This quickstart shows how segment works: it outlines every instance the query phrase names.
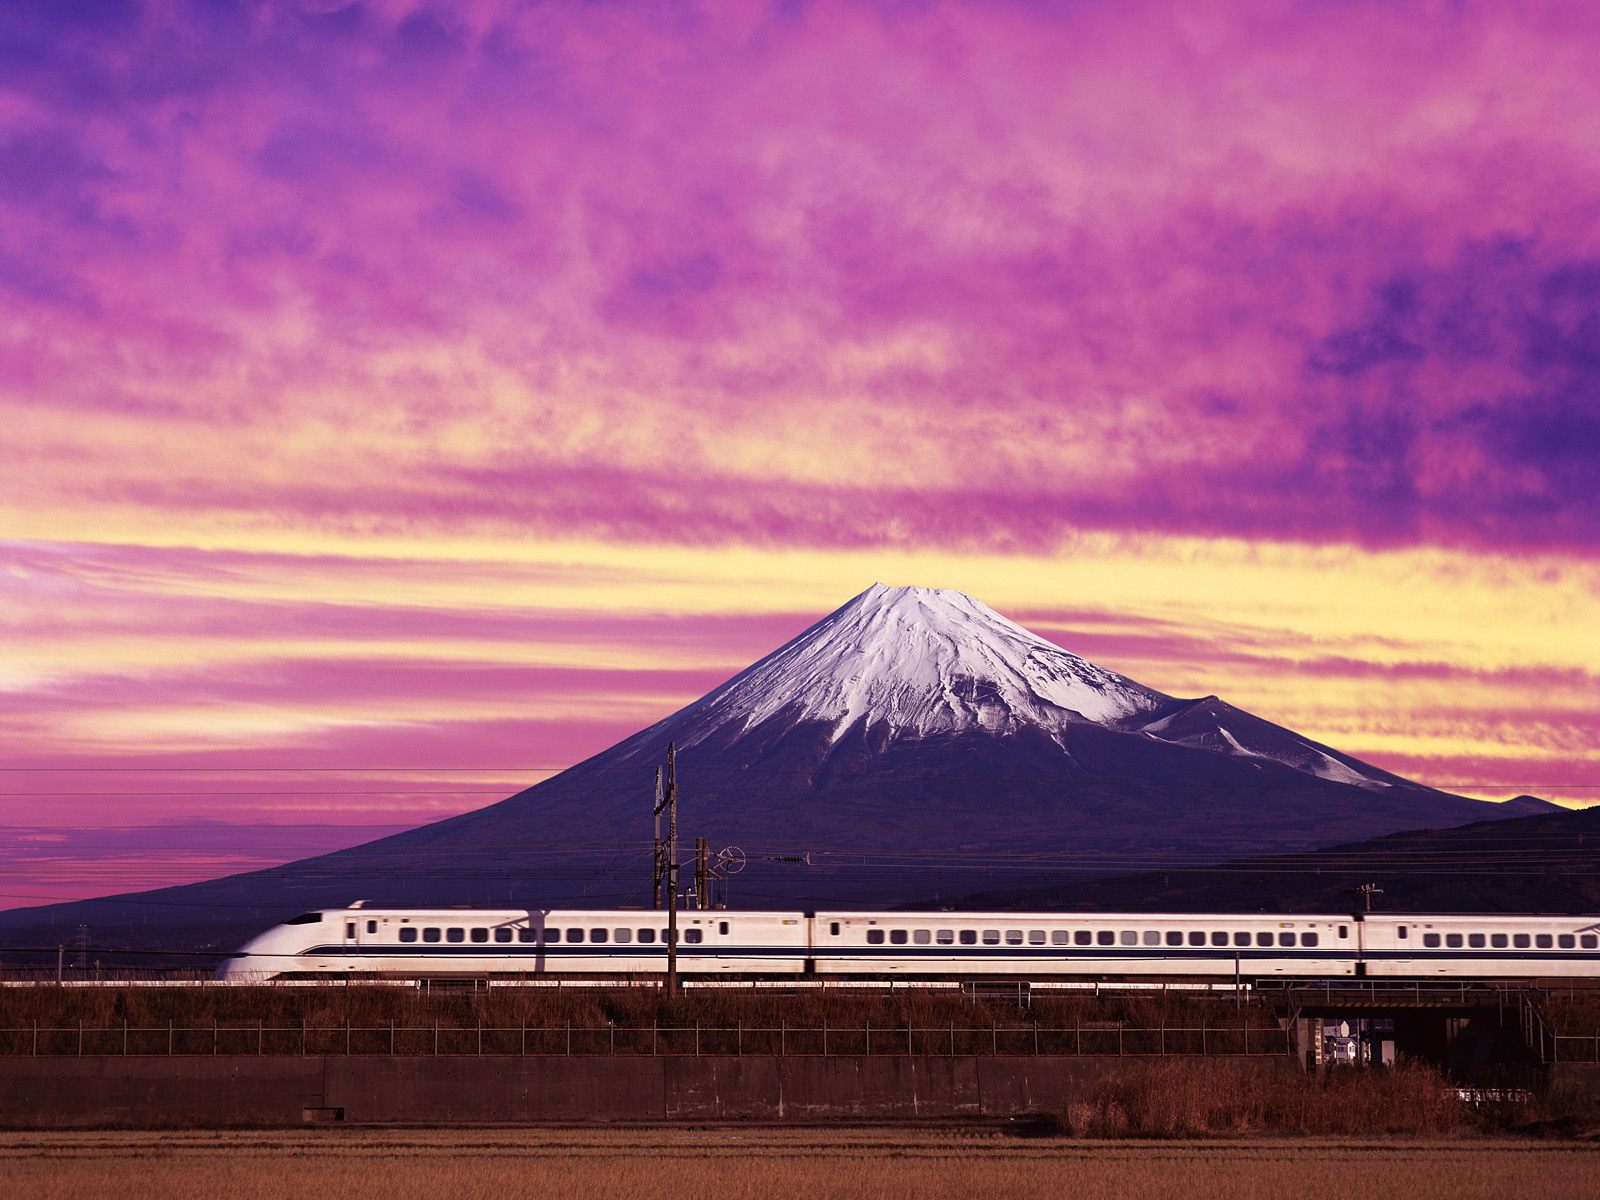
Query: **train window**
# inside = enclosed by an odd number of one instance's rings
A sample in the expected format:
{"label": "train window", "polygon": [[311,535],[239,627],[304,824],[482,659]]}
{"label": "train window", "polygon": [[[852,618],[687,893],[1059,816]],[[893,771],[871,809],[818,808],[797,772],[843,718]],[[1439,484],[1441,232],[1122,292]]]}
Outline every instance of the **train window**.
{"label": "train window", "polygon": [[435,927],[423,928],[422,935],[423,941],[427,943],[438,943],[441,939],[441,932],[439,928]]}
{"label": "train window", "polygon": [[908,935],[906,930],[892,930],[889,935],[889,940],[891,944],[900,945],[906,944],[908,940]]}
{"label": "train window", "polygon": [[1580,938],[1580,943],[1583,949],[1595,949],[1600,946],[1600,938],[1595,934],[1583,934]]}
{"label": "train window", "polygon": [[373,934],[377,932],[377,920],[368,920],[366,923],[366,933]]}
{"label": "train window", "polygon": [[1233,944],[1240,947],[1249,946],[1252,939],[1250,933],[1246,931],[1234,932],[1233,939]]}
{"label": "train window", "polygon": [[977,933],[975,930],[965,929],[958,932],[958,937],[959,943],[963,945],[971,945],[976,943],[977,939]]}
{"label": "train window", "polygon": [[308,912],[287,920],[284,924],[289,925],[297,925],[315,923],[321,923],[323,916],[322,912]]}
{"label": "train window", "polygon": [[921,945],[931,944],[932,936],[931,931],[924,929],[919,929],[912,932],[912,939],[913,943]]}
{"label": "train window", "polygon": [[1495,948],[1506,948],[1509,944],[1509,939],[1508,935],[1501,933],[1491,934],[1490,941],[1491,946]]}
{"label": "train window", "polygon": [[953,944],[955,938],[954,931],[949,929],[940,929],[936,931],[935,937],[938,944],[945,945]]}
{"label": "train window", "polygon": [[1535,937],[1535,943],[1537,948],[1546,949],[1552,948],[1554,944],[1552,935],[1548,934],[1537,934]]}
{"label": "train window", "polygon": [[1204,946],[1206,939],[1204,933],[1199,931],[1191,931],[1188,935],[1188,944],[1191,946]]}
{"label": "train window", "polygon": [[1483,948],[1487,943],[1486,935],[1482,933],[1472,933],[1468,935],[1468,946],[1474,948]]}
{"label": "train window", "polygon": [[473,928],[470,932],[470,940],[475,943],[486,943],[489,939],[489,930],[486,928]]}
{"label": "train window", "polygon": [[633,932],[631,928],[624,928],[613,929],[613,941],[619,944],[630,944],[633,940]]}
{"label": "train window", "polygon": [[1151,930],[1146,930],[1143,934],[1143,944],[1147,946],[1157,946],[1161,944],[1161,935],[1159,931]]}
{"label": "train window", "polygon": [[1445,934],[1446,946],[1450,948],[1458,948],[1462,947],[1464,942],[1463,935],[1456,933]]}
{"label": "train window", "polygon": [[689,944],[700,944],[703,940],[703,931],[698,928],[689,928],[684,935],[684,941]]}
{"label": "train window", "polygon": [[446,931],[446,941],[453,943],[459,943],[465,940],[465,930],[461,927],[449,927]]}
{"label": "train window", "polygon": [[982,931],[981,939],[984,944],[998,944],[1000,940],[999,930],[987,929]]}
{"label": "train window", "polygon": [[1575,936],[1571,934],[1562,934],[1558,936],[1558,944],[1561,949],[1570,949],[1575,948],[1576,942]]}
{"label": "train window", "polygon": [[346,922],[345,929],[345,937],[348,939],[356,937],[356,922]]}
{"label": "train window", "polygon": [[879,929],[869,929],[866,933],[866,941],[868,944],[875,945],[883,944],[885,940],[885,934],[883,930]]}
{"label": "train window", "polygon": [[1320,940],[1319,935],[1315,932],[1307,932],[1302,935],[1301,944],[1307,947],[1316,947]]}
{"label": "train window", "polygon": [[599,944],[607,943],[609,940],[609,930],[605,928],[595,928],[590,931],[590,941]]}
{"label": "train window", "polygon": [[1092,944],[1092,933],[1088,930],[1076,930],[1073,934],[1074,943],[1078,945],[1088,945]]}
{"label": "train window", "polygon": [[642,944],[654,944],[657,940],[657,931],[653,928],[641,928],[637,930],[637,941]]}
{"label": "train window", "polygon": [[507,927],[499,927],[494,930],[494,940],[498,943],[510,943],[513,939],[513,930]]}
{"label": "train window", "polygon": [[1096,932],[1096,940],[1098,945],[1112,945],[1115,941],[1115,936],[1114,931],[1108,930],[1101,930]]}
{"label": "train window", "polygon": [[1183,943],[1183,934],[1179,931],[1167,931],[1166,935],[1166,946],[1181,946]]}
{"label": "train window", "polygon": [[1408,937],[1408,927],[1404,925],[1397,926],[1397,937],[1401,940],[1406,940]]}
{"label": "train window", "polygon": [[1296,934],[1292,932],[1280,932],[1277,938],[1279,947],[1293,947],[1296,943]]}
{"label": "train window", "polygon": [[1423,943],[1426,948],[1438,948],[1441,944],[1441,936],[1437,933],[1425,933],[1423,936]]}
{"label": "train window", "polygon": [[1261,931],[1256,934],[1256,945],[1259,947],[1269,947],[1273,945],[1273,936],[1271,932],[1267,931]]}
{"label": "train window", "polygon": [[516,939],[519,943],[526,944],[532,944],[537,942],[538,938],[538,931],[530,927],[521,927],[516,930]]}
{"label": "train window", "polygon": [[546,927],[543,931],[543,939],[546,945],[553,944],[561,941],[562,931],[558,928],[554,928]]}
{"label": "train window", "polygon": [[1525,949],[1530,947],[1532,940],[1529,934],[1523,933],[1513,934],[1513,944],[1515,948]]}
{"label": "train window", "polygon": [[729,932],[729,922],[724,920],[719,922],[719,934],[726,936]]}
{"label": "train window", "polygon": [[1342,939],[1348,938],[1348,926],[1341,924],[1338,928],[1338,936]]}
{"label": "train window", "polygon": [[1012,929],[1005,930],[1005,942],[1009,945],[1019,945],[1023,943],[1024,938],[1024,934],[1022,930]]}
{"label": "train window", "polygon": [[585,940],[583,928],[568,928],[565,933],[565,940],[569,943],[581,943]]}
{"label": "train window", "polygon": [[1210,936],[1210,941],[1213,946],[1227,946],[1229,943],[1229,934],[1223,931],[1213,931]]}
{"label": "train window", "polygon": [[1120,944],[1130,946],[1138,944],[1138,935],[1136,931],[1126,930],[1119,933],[1119,940]]}
{"label": "train window", "polygon": [[836,921],[830,923],[830,936],[838,936],[840,932],[840,923]]}
{"label": "train window", "polygon": [[1070,937],[1068,931],[1064,930],[1053,930],[1051,933],[1051,945],[1064,945],[1068,944]]}
{"label": "train window", "polygon": [[1042,930],[1034,930],[1028,932],[1028,943],[1035,945],[1042,945],[1046,943],[1046,933]]}
{"label": "train window", "polygon": [[417,941],[417,929],[412,927],[402,927],[399,931],[399,940],[403,943],[413,943]]}

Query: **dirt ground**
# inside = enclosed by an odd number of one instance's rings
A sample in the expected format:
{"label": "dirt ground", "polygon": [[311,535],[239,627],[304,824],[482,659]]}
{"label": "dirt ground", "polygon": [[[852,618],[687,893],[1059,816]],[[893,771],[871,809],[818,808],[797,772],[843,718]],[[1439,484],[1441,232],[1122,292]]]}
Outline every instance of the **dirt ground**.
{"label": "dirt ground", "polygon": [[1402,1197],[1406,1200],[1498,1200],[1600,1197],[1600,1145],[1487,1139],[1427,1142],[1296,1139],[1110,1142],[912,1129],[493,1129],[0,1133],[0,1174],[6,1195],[37,1200],[169,1200],[184,1197],[260,1200],[312,1196],[349,1200],[511,1200],[522,1197],[624,1200],[681,1196],[743,1198],[1005,1197],[1009,1200],[1248,1200]]}

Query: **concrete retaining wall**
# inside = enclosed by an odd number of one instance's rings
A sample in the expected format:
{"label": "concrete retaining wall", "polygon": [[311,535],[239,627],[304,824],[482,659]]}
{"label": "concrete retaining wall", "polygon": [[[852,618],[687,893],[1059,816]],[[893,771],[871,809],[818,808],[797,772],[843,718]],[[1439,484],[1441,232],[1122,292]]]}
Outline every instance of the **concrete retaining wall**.
{"label": "concrete retaining wall", "polygon": [[[0,1126],[16,1128],[257,1124],[297,1124],[311,1120],[342,1120],[357,1123],[894,1120],[994,1118],[1032,1111],[1059,1111],[1099,1081],[1151,1061],[1111,1057],[636,1057],[126,1057],[0,1058]],[[1259,1072],[1299,1072],[1293,1057],[1232,1060]]]}

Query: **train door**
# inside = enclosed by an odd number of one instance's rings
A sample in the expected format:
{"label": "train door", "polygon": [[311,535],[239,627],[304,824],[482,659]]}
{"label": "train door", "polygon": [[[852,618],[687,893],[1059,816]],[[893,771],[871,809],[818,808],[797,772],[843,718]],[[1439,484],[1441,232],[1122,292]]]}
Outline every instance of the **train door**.
{"label": "train door", "polygon": [[1404,977],[1413,975],[1414,965],[1411,949],[1413,940],[1413,931],[1409,924],[1397,924],[1394,929],[1394,943],[1392,960],[1394,974]]}

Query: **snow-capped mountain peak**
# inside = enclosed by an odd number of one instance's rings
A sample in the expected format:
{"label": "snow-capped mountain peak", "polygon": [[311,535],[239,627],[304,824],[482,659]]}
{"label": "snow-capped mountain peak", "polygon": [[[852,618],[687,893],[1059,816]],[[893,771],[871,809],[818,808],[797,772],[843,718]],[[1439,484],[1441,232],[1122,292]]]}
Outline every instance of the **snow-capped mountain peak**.
{"label": "snow-capped mountain peak", "polygon": [[750,729],[777,715],[833,724],[835,738],[860,722],[915,736],[979,729],[1003,734],[1028,725],[1052,734],[1073,721],[1115,725],[1172,704],[1172,698],[1088,662],[1030,632],[959,590],[879,584],[875,584],[785,645],[671,718],[685,745],[693,745],[707,731],[738,721]]}

